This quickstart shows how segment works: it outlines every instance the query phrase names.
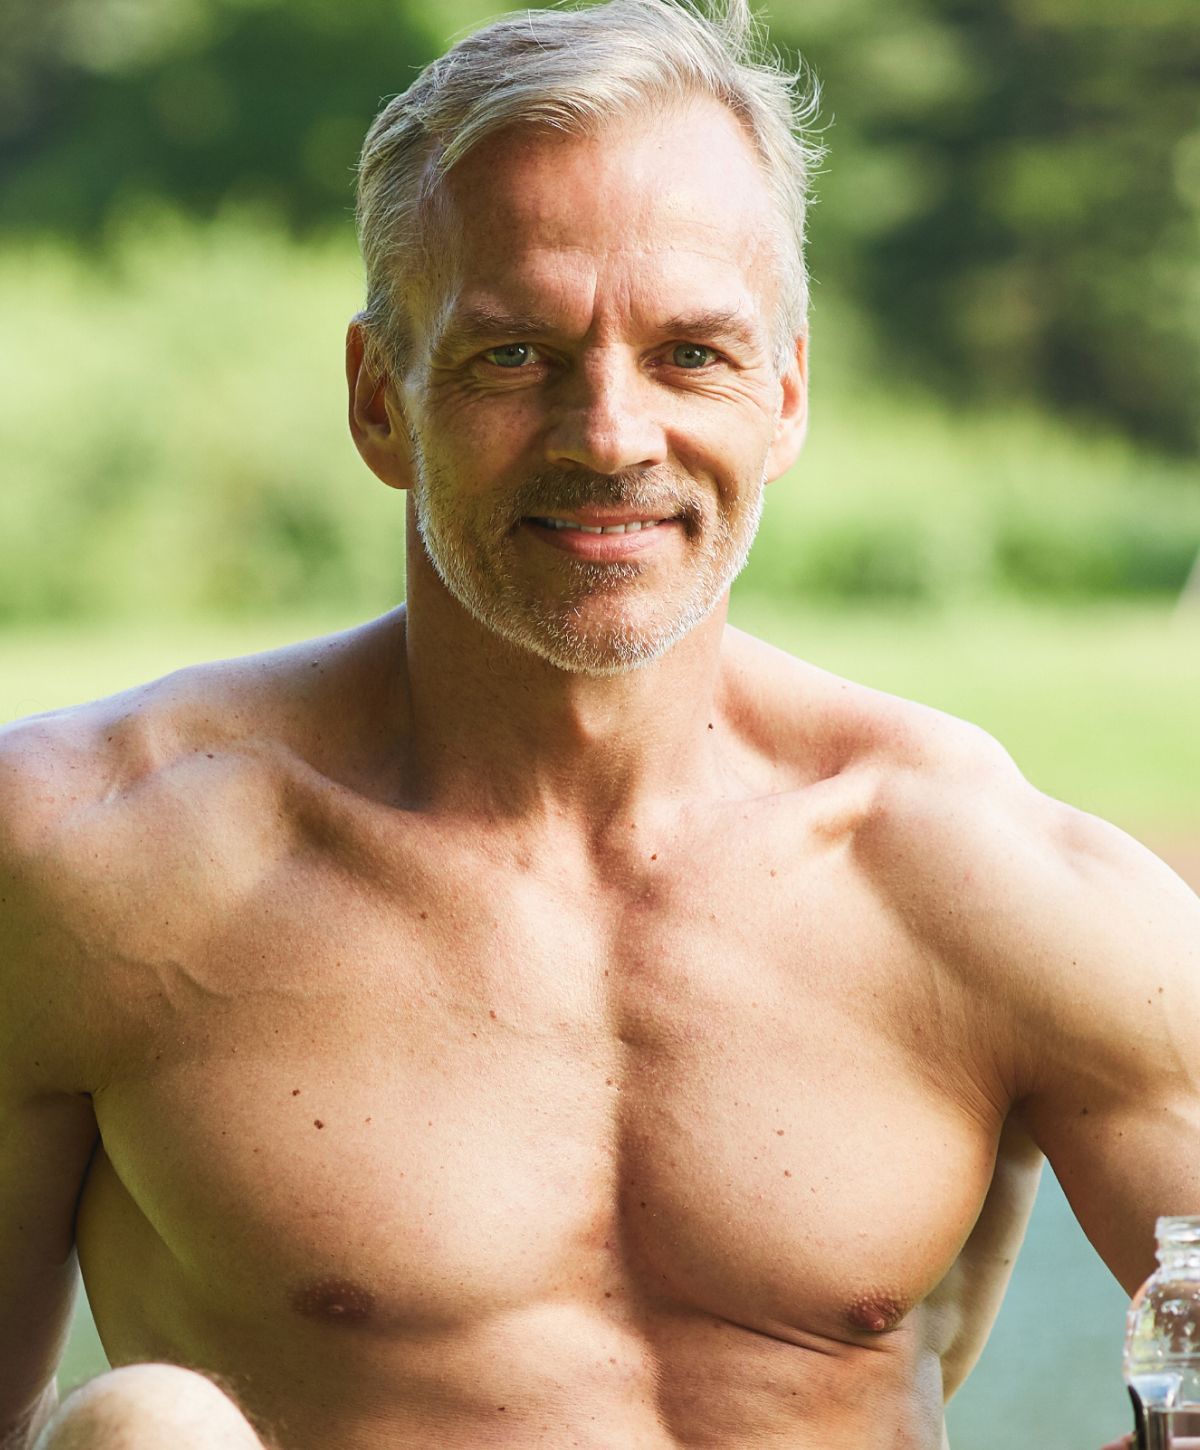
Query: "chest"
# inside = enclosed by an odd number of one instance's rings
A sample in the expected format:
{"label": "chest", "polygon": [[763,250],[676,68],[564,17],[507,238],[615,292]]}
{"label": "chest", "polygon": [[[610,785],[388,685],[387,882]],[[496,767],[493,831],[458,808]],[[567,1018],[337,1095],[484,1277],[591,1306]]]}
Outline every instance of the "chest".
{"label": "chest", "polygon": [[800,1325],[836,1333],[857,1312],[863,1329],[885,1328],[939,1282],[969,1231],[990,1181],[993,1139],[955,1092],[957,1043],[939,1040],[938,992],[846,862],[826,856],[784,873],[749,854],[719,876],[652,870],[598,902],[522,870],[482,873],[448,887],[439,873],[416,867],[404,888],[375,889],[297,862],[166,952],[138,951],[116,977],[128,1038],[126,1065],[96,1098],[107,1163],[84,1206],[97,1222],[142,1219],[187,1277],[292,1314],[359,1319],[395,1332],[436,1329],[550,1300],[681,1305],[786,1335]]}

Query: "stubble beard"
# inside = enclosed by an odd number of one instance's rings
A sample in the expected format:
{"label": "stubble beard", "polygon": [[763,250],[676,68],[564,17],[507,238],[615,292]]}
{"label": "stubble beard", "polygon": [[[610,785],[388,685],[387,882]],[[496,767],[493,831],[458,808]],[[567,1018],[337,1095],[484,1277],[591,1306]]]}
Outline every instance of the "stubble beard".
{"label": "stubble beard", "polygon": [[[597,677],[624,674],[660,658],[713,612],[746,562],[761,520],[765,478],[761,478],[740,519],[734,520],[697,500],[695,484],[657,469],[654,475],[595,475],[586,471],[546,472],[509,494],[477,523],[457,501],[452,483],[417,452],[414,492],[418,530],[429,561],[446,589],[474,619],[513,646],[528,651],[567,672]],[[567,512],[589,505],[635,509],[645,517],[679,516],[686,540],[708,537],[682,594],[657,599],[636,587],[647,568],[635,560],[605,565],[559,555],[564,584],[550,597],[523,586],[517,571],[515,530],[521,519]],[[588,604],[606,594],[615,606],[602,627],[588,621]]]}

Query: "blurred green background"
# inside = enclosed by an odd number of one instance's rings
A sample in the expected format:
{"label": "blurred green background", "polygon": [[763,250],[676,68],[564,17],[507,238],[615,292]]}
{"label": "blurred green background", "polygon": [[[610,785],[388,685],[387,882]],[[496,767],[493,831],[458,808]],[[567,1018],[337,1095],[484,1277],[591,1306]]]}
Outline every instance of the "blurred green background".
{"label": "blurred green background", "polygon": [[[1038,786],[1118,821],[1200,880],[1200,23],[1190,0],[776,0],[767,13],[774,45],[804,55],[824,84],[823,137],[830,151],[810,223],[814,289],[812,434],[799,467],[771,488],[763,534],[734,598],[737,621],[830,668],[973,718],[998,735]],[[375,109],[459,31],[501,7],[477,0],[3,0],[0,28],[0,719],[109,691],[192,660],[293,639],[386,609],[403,593],[401,506],[359,464],[345,433],[340,342],[362,291],[351,226],[354,153]],[[1123,1296],[1095,1261],[1052,1182],[1044,1189],[1011,1295],[978,1374],[951,1406],[955,1450],[1008,1450],[1015,1443],[1093,1450],[1126,1422],[1117,1361]],[[70,1382],[102,1363],[84,1320],[63,1374]]]}

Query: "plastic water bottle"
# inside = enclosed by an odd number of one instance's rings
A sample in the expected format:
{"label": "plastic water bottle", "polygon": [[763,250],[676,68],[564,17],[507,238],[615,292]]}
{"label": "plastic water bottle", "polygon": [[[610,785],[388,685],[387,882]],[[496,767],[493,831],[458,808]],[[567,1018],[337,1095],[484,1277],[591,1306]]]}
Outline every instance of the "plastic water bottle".
{"label": "plastic water bottle", "polygon": [[1127,1316],[1123,1374],[1134,1404],[1139,1450],[1164,1450],[1170,1446],[1169,1417],[1172,1412],[1200,1410],[1200,1217],[1159,1217],[1156,1226],[1158,1268],[1133,1297]]}

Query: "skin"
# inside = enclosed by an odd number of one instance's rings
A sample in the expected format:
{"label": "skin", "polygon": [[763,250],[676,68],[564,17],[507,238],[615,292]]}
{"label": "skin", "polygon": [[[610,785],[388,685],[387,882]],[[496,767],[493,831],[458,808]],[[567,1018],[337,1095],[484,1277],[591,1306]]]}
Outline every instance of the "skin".
{"label": "skin", "polygon": [[[938,1450],[944,1403],[977,1357],[1011,1270],[1046,1154],[1095,1247],[1129,1291],[1151,1270],[1154,1216],[1200,1209],[1198,901],[1168,869],[1126,836],[1032,790],[997,744],[967,724],[838,679],[725,627],[723,604],[669,645],[699,576],[727,565],[768,481],[793,463],[805,428],[805,345],[777,368],[768,199],[751,150],[727,113],[701,104],[590,138],[496,137],[452,174],[442,266],[414,316],[414,351],[395,379],[368,367],[357,326],[347,341],[351,429],[366,463],[390,487],[436,489],[442,542],[460,548],[469,608],[428,561],[410,502],[408,608],[350,632],[258,658],[189,670],[121,697],[10,727],[0,747],[0,1415],[18,1445],[60,1352],[76,1249],[112,1362],[172,1361],[216,1375],[282,1450],[515,1447]],[[671,498],[689,509],[644,537],[555,532],[505,508],[533,479],[539,503],[585,523]],[[539,318],[537,329],[465,335],[484,309]],[[630,636],[658,650],[641,668],[604,672]],[[501,599],[524,622],[519,643],[479,617]],[[679,328],[720,311],[739,322]]]}

